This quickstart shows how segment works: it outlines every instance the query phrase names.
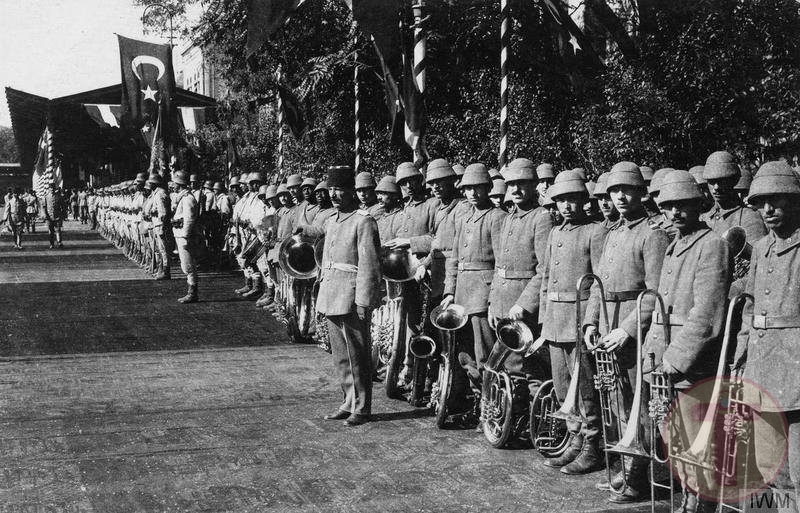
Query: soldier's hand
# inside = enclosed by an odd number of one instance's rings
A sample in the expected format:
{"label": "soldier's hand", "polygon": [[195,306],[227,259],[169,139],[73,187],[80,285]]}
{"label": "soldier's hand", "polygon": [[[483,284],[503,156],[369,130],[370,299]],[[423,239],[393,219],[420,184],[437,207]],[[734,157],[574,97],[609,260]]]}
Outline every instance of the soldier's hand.
{"label": "soldier's hand", "polygon": [[514,320],[518,320],[518,321],[523,319],[525,313],[525,309],[519,305],[515,304],[510,309],[508,314],[508,318]]}
{"label": "soldier's hand", "polygon": [[425,279],[427,273],[427,269],[425,266],[421,265],[416,269],[414,277],[415,281],[419,283],[420,282]]}
{"label": "soldier's hand", "polygon": [[596,338],[598,335],[598,331],[596,327],[590,324],[585,330],[583,339],[586,346],[589,351],[595,350],[596,346]]}
{"label": "soldier's hand", "polygon": [[526,353],[525,356],[526,357],[533,355],[537,351],[546,343],[546,339],[541,336],[535,340]]}
{"label": "soldier's hand", "polygon": [[496,329],[497,323],[499,319],[498,317],[489,314],[488,319],[488,323],[491,329]]}
{"label": "soldier's hand", "polygon": [[611,352],[622,348],[630,339],[629,335],[621,328],[616,328],[602,339],[602,345],[605,350]]}
{"label": "soldier's hand", "polygon": [[366,307],[356,305],[356,311],[358,318],[362,321],[366,321],[369,317],[369,309]]}
{"label": "soldier's hand", "polygon": [[402,249],[410,247],[410,239],[406,238],[396,238],[387,242],[385,245],[391,249]]}
{"label": "soldier's hand", "polygon": [[443,310],[447,308],[454,302],[454,298],[452,294],[447,294],[443,299],[440,304],[441,309]]}

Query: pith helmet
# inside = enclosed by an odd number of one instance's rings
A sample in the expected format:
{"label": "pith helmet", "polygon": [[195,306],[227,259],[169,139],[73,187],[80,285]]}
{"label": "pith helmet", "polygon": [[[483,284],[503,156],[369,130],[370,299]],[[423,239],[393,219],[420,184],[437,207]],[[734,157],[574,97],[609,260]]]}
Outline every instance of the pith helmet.
{"label": "pith helmet", "polygon": [[676,170],[672,168],[662,168],[655,172],[652,176],[648,189],[649,193],[652,194],[660,193],[661,187],[664,180],[671,172]]}
{"label": "pith helmet", "polygon": [[741,168],[741,175],[739,180],[734,187],[734,190],[739,191],[748,191],[752,183],[753,178],[752,173],[749,168],[743,167],[745,168]]}
{"label": "pith helmet", "polygon": [[314,192],[318,192],[324,190],[324,191],[328,191],[327,181],[323,180],[315,187]]}
{"label": "pith helmet", "polygon": [[220,182],[215,182],[213,185],[213,190],[216,192],[222,192],[224,189],[224,187],[222,183]]}
{"label": "pith helmet", "polygon": [[490,178],[494,181],[496,179],[501,179],[503,178],[501,173],[495,168],[490,168],[489,171]]}
{"label": "pith helmet", "polygon": [[144,183],[148,180],[148,176],[146,172],[141,172],[137,174],[135,181],[138,183]]}
{"label": "pith helmet", "polygon": [[585,182],[581,177],[580,173],[574,170],[560,172],[556,177],[554,183],[548,190],[549,196],[554,200],[561,196],[572,193],[580,193],[588,195],[588,191],[586,187]]}
{"label": "pith helmet", "polygon": [[287,188],[290,187],[298,187],[302,185],[303,181],[303,180],[300,174],[292,174],[287,177],[287,181],[286,182]]}
{"label": "pith helmet", "polygon": [[551,192],[550,192],[552,188],[550,188],[543,198],[541,206],[547,208],[553,207],[555,206],[555,202],[552,197]]}
{"label": "pith helmet", "polygon": [[422,174],[413,163],[409,162],[405,162],[398,165],[395,175],[396,179],[396,183],[399,185],[404,180],[419,176],[422,177]]}
{"label": "pith helmet", "polygon": [[396,194],[400,195],[400,190],[396,183],[395,176],[387,175],[382,178],[378,183],[376,187],[376,192],[389,193]]}
{"label": "pith helmet", "polygon": [[597,183],[593,181],[588,181],[586,183],[585,182],[586,188],[589,193],[590,197],[595,197],[594,194],[596,189]]}
{"label": "pith helmet", "polygon": [[203,187],[205,188],[212,189],[213,187],[213,183],[211,180],[207,180],[206,182],[205,180]]}
{"label": "pith helmet", "polygon": [[578,173],[578,174],[584,181],[585,182],[587,181],[587,177],[585,169],[583,168],[577,167],[579,168],[574,168],[573,170]]}
{"label": "pith helmet", "polygon": [[355,189],[368,188],[375,188],[377,184],[376,183],[374,178],[371,173],[367,172],[361,172],[356,175],[355,180]]}
{"label": "pith helmet", "polygon": [[300,187],[304,187],[308,186],[313,188],[312,189],[316,187],[318,183],[316,179],[312,178],[308,178],[304,179]]}
{"label": "pith helmet", "polygon": [[655,172],[653,168],[648,166],[640,166],[640,170],[643,178],[647,185],[648,184],[653,180],[653,179]]}
{"label": "pith helmet", "polygon": [[231,178],[229,185],[230,187],[237,186],[239,185],[239,181],[240,183],[239,177],[235,176]]}
{"label": "pith helmet", "polygon": [[640,169],[634,162],[623,161],[616,164],[611,168],[607,184],[607,189],[621,185],[626,185],[636,187],[645,188],[646,185]]}
{"label": "pith helmet", "polygon": [[489,193],[489,196],[505,196],[507,189],[505,182],[502,178],[497,178],[492,180],[492,188]]}
{"label": "pith helmet", "polygon": [[607,181],[610,174],[609,172],[604,172],[598,177],[593,195],[597,198],[602,197],[600,196],[608,195],[607,188]]}
{"label": "pith helmet", "polygon": [[548,163],[541,163],[536,169],[536,174],[539,180],[552,179],[556,178],[555,170],[552,164]]}
{"label": "pith helmet", "polygon": [[752,202],[756,198],[767,195],[784,194],[800,195],[800,181],[789,164],[783,161],[772,161],[765,163],[761,166],[753,179],[748,198],[748,202]]}
{"label": "pith helmet", "polygon": [[452,167],[455,174],[459,177],[463,176],[464,172],[465,172],[465,168],[463,165],[459,164],[454,164]]}
{"label": "pith helmet", "polygon": [[534,163],[528,159],[524,158],[517,158],[508,164],[504,173],[504,178],[506,182],[529,180],[536,180],[537,177]]}
{"label": "pith helmet", "polygon": [[176,171],[172,176],[172,181],[177,184],[182,185],[188,185],[189,181],[186,172],[182,171]]}
{"label": "pith helmet", "polygon": [[156,185],[162,185],[163,183],[163,179],[160,174],[156,173],[152,173],[147,180],[147,184],[148,183]]}
{"label": "pith helmet", "polygon": [[705,180],[731,178],[738,178],[740,175],[740,169],[733,155],[726,151],[716,151],[709,156],[704,167],[704,176]]}
{"label": "pith helmet", "polygon": [[689,172],[693,177],[698,184],[699,185],[704,185],[708,183],[704,177],[704,166],[700,165],[690,167]]}
{"label": "pith helmet", "polygon": [[263,174],[260,172],[253,172],[249,174],[249,179],[248,183],[253,182],[259,182],[264,183],[265,181]]}
{"label": "pith helmet", "polygon": [[189,180],[191,182],[199,182],[200,180],[200,178],[198,174],[191,174]]}
{"label": "pith helmet", "polygon": [[265,185],[261,185],[259,188],[257,196],[260,198],[262,198],[266,199],[266,194],[267,194],[269,190],[269,186]]}
{"label": "pith helmet", "polygon": [[288,194],[289,192],[287,187],[285,183],[282,183],[277,187],[276,194],[278,196],[285,193]]}
{"label": "pith helmet", "polygon": [[240,177],[239,178],[239,183],[241,184],[245,184],[249,183],[249,178],[250,174],[248,173],[241,173]]}
{"label": "pith helmet", "polygon": [[487,167],[481,163],[469,164],[465,170],[465,172],[461,180],[460,187],[480,185],[493,185],[489,175]]}
{"label": "pith helmet", "polygon": [[274,185],[269,185],[266,190],[265,199],[269,200],[276,197],[278,193],[277,191],[278,187]]}
{"label": "pith helmet", "polygon": [[445,159],[441,159],[436,159],[430,162],[427,168],[426,179],[427,184],[439,180],[449,178],[458,178],[452,166]]}
{"label": "pith helmet", "polygon": [[683,170],[671,170],[662,180],[659,198],[659,203],[664,204],[670,202],[689,200],[701,200],[704,196],[698,185],[691,174],[687,171]]}

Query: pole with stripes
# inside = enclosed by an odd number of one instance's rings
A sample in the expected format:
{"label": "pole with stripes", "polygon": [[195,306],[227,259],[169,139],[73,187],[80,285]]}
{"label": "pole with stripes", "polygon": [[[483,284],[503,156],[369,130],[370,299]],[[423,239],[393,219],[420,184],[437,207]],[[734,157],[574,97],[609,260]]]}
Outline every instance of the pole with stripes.
{"label": "pole with stripes", "polygon": [[358,39],[355,22],[354,20],[353,25],[354,51],[354,76],[353,74],[354,87],[354,171],[357,175],[360,171],[360,167],[361,153],[360,148],[361,144],[360,123],[360,110],[359,87],[359,76],[358,53],[357,47]]}
{"label": "pole with stripes", "polygon": [[[427,34],[424,28],[424,24],[428,19],[425,15],[424,11],[425,5],[425,0],[418,0],[412,6],[412,10],[414,18],[413,58],[412,65],[413,78],[416,89],[420,92],[420,100],[423,101],[426,84],[426,52]],[[415,164],[422,169],[427,153],[424,138],[421,134],[416,140],[416,144],[413,148]]]}
{"label": "pole with stripes", "polygon": [[499,171],[504,172],[507,162],[508,152],[508,53],[510,38],[510,33],[509,29],[510,21],[508,0],[501,0],[501,75],[500,98],[500,141],[498,159]]}
{"label": "pole with stripes", "polygon": [[[277,108],[277,121],[278,125],[277,146],[277,183],[282,179],[284,163],[284,148],[283,144],[284,134],[284,112],[282,99],[280,93],[279,88],[276,88]],[[277,83],[280,85],[282,81],[282,70],[280,66],[278,66],[276,74]]]}

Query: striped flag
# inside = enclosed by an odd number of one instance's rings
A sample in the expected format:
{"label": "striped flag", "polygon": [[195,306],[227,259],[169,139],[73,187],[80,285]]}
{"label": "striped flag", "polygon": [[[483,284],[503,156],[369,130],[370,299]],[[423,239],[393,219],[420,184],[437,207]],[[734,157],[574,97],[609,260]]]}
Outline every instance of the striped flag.
{"label": "striped flag", "polygon": [[53,139],[52,132],[46,126],[39,141],[32,180],[32,187],[36,192],[37,196],[42,197],[49,192],[53,184],[59,187],[63,187],[63,177],[60,166],[56,166],[53,148]]}

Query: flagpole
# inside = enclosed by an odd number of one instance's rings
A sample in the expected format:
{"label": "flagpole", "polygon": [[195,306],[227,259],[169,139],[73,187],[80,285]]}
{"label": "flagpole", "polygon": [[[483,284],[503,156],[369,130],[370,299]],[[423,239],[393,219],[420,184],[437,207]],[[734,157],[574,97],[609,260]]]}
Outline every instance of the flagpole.
{"label": "flagpole", "polygon": [[508,0],[501,0],[501,75],[500,98],[500,141],[498,159],[498,163],[501,173],[505,171],[508,155],[508,65],[508,51],[510,40],[509,25],[510,21]]}
{"label": "flagpole", "polygon": [[[424,103],[424,95],[426,80],[426,49],[427,35],[422,24],[428,19],[424,16],[425,0],[417,0],[417,3],[412,4],[412,10],[414,18],[414,32],[412,64],[413,81],[420,95],[420,101]],[[427,156],[427,152],[425,144],[424,135],[420,134],[415,140],[415,144],[412,148],[414,157],[414,163],[418,168],[423,169]]]}
{"label": "flagpole", "polygon": [[[284,129],[284,119],[283,104],[279,89],[276,87],[278,124],[277,159],[277,181],[280,182],[283,173],[284,161],[283,133]],[[280,85],[282,77],[282,69],[280,64],[277,69],[277,81]]]}
{"label": "flagpole", "polygon": [[356,23],[354,20],[352,26],[353,30],[354,52],[354,74],[353,78],[354,82],[354,165],[354,171],[357,175],[360,171],[360,158],[361,154],[360,149],[361,144],[360,135],[360,110],[359,87],[359,77],[358,54],[357,44],[358,42],[358,33],[356,29]]}

